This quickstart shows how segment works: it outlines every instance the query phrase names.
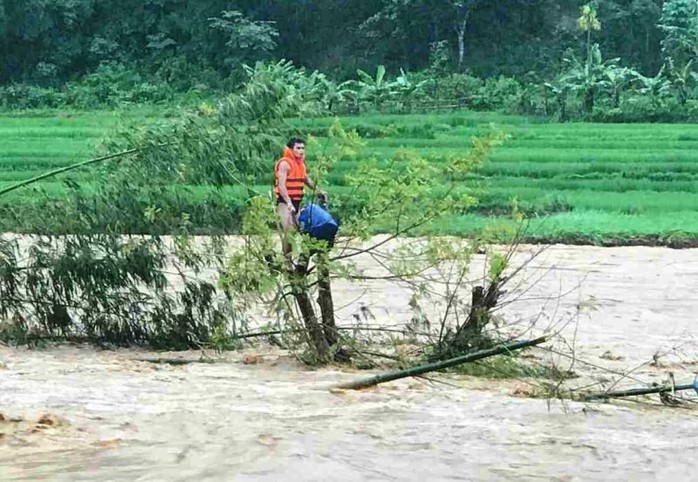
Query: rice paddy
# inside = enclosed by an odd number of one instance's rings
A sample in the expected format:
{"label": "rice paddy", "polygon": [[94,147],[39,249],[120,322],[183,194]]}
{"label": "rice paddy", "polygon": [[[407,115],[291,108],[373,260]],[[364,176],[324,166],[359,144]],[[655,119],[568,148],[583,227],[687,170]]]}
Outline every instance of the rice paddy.
{"label": "rice paddy", "polygon": [[[343,119],[343,124],[356,129],[365,139],[364,155],[385,160],[399,148],[414,150],[435,163],[443,162],[450,154],[467,151],[472,136],[488,132],[493,126],[510,134],[510,139],[495,150],[489,162],[464,180],[457,190],[474,195],[480,201],[471,211],[431,226],[425,234],[467,235],[494,221],[507,222],[513,198],[528,218],[527,238],[533,241],[606,244],[660,244],[678,246],[698,245],[698,126],[682,124],[633,124],[547,123],[523,117],[465,112],[454,112],[440,115],[364,116]],[[122,113],[104,112],[76,113],[67,117],[51,113],[44,115],[0,116],[0,187],[91,157],[99,141],[122,119],[144,121],[160,114],[152,109]],[[16,205],[30,204],[40,196],[59,196],[64,190],[61,178],[49,180],[41,185],[41,191],[26,188],[0,199],[0,203]],[[333,195],[346,192],[345,175],[356,167],[352,160],[339,163],[323,183]],[[293,122],[298,128],[319,138],[334,119],[314,119]],[[89,172],[71,174],[76,181],[94,182]],[[260,178],[258,190],[268,189]],[[313,162],[312,145],[308,161]],[[231,195],[239,189],[230,187]]]}
{"label": "rice paddy", "polygon": [[[463,182],[460,190],[474,195],[480,201],[472,211],[430,227],[430,233],[461,235],[477,230],[493,219],[506,220],[513,198],[528,218],[527,236],[529,240],[552,242],[610,244],[662,244],[676,246],[696,245],[698,237],[698,126],[681,124],[639,124],[541,123],[527,118],[492,114],[455,113],[442,115],[364,117],[345,120],[345,124],[357,126],[357,130],[375,134],[366,143],[365,153],[384,158],[399,148],[413,149],[435,162],[442,162],[451,153],[467,150],[471,136],[486,132],[493,126],[508,133],[511,138],[495,150],[489,162]],[[307,122],[315,129],[329,121]],[[335,183],[341,183],[341,174],[334,173]]]}

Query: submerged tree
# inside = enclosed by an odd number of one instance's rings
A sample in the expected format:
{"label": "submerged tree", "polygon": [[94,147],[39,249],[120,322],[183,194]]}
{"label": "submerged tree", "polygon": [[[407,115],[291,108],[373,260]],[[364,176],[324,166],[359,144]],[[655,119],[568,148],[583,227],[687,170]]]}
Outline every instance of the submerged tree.
{"label": "submerged tree", "polygon": [[[417,235],[429,226],[433,227],[465,212],[476,200],[457,191],[457,182],[482,163],[494,145],[502,139],[502,135],[494,133],[482,138],[475,138],[470,152],[455,154],[444,163],[433,163],[411,152],[399,151],[385,164],[373,158],[362,159],[357,150],[358,137],[335,124],[329,131],[330,140],[317,161],[318,173],[312,176],[318,180],[339,158],[356,162],[358,167],[345,177],[350,194],[338,197],[331,202],[342,206],[341,237],[333,248],[301,233],[292,236],[293,256],[298,261],[292,270],[282,269],[283,261],[278,249],[274,249],[276,234],[272,206],[265,196],[253,198],[244,216],[245,241],[232,259],[223,282],[229,291],[261,305],[271,307],[277,319],[300,328],[310,349],[306,359],[314,363],[326,363],[334,356],[346,356],[341,337],[337,332],[329,279],[368,280],[355,260],[360,256],[370,258],[382,273],[376,278],[409,285],[415,297],[430,291],[429,285],[434,283],[432,270],[451,262],[451,269],[463,273],[467,270],[471,256],[479,247],[476,239],[456,241],[439,238],[420,238],[404,242],[403,238]],[[377,232],[387,233],[377,240],[370,236]],[[312,301],[311,294],[317,292],[317,306]]]}

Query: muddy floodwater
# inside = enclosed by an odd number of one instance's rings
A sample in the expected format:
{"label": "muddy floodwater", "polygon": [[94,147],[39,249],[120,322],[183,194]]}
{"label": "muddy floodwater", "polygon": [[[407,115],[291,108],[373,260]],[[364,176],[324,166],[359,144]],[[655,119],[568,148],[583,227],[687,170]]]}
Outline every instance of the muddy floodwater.
{"label": "muddy floodwater", "polygon": [[[200,353],[152,353],[140,350],[101,350],[84,346],[62,346],[41,350],[0,347],[0,481],[227,481],[332,480],[336,481],[517,480],[698,480],[698,412],[695,393],[681,407],[665,407],[657,401],[598,403],[560,402],[528,397],[524,380],[489,380],[453,374],[436,375],[436,381],[408,378],[363,391],[331,391],[334,384],[364,376],[368,373],[334,367],[313,371],[304,368],[285,352],[260,345],[224,355],[215,363],[159,364],[141,360],[152,356],[199,360]],[[590,364],[573,366],[584,380],[613,379],[613,374],[601,369],[624,370],[635,367],[631,377],[644,382],[662,382],[672,373],[678,383],[690,383],[698,370],[696,315],[698,311],[698,250],[674,250],[659,248],[602,248],[553,246],[526,269],[536,284],[519,287],[521,293],[502,309],[508,319],[540,317],[542,329],[587,304],[591,308],[565,328],[579,358]],[[409,320],[408,295],[402,288],[377,281],[360,285],[340,284],[335,287],[340,324],[351,323],[358,302],[370,308],[376,323],[397,323]],[[637,386],[634,380],[623,380],[622,387]]]}

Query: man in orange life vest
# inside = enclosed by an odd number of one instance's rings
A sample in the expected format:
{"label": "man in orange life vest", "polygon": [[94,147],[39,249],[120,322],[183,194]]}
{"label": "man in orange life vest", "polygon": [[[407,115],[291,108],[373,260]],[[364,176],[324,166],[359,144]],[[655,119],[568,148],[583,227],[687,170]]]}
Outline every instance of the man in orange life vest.
{"label": "man in orange life vest", "polygon": [[[300,204],[303,196],[304,186],[308,186],[311,190],[316,190],[315,184],[307,174],[305,163],[305,143],[303,139],[293,137],[287,144],[283,152],[283,157],[275,163],[275,193],[277,200],[277,205],[276,209],[280,219],[281,227],[284,232],[297,228],[296,215],[300,208]],[[283,253],[288,256],[292,248],[282,234]],[[324,196],[324,192],[318,191],[318,194]]]}

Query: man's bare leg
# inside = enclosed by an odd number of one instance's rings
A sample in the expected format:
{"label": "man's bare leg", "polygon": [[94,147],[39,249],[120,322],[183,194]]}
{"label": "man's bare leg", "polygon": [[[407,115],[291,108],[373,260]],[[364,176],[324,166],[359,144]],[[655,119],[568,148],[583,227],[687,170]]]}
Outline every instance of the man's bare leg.
{"label": "man's bare leg", "polygon": [[291,233],[297,229],[296,223],[293,214],[287,205],[282,203],[278,203],[276,208],[279,219],[279,229],[282,247],[282,252],[286,260],[287,269],[294,270],[294,266],[292,256],[292,248],[288,238]]}

